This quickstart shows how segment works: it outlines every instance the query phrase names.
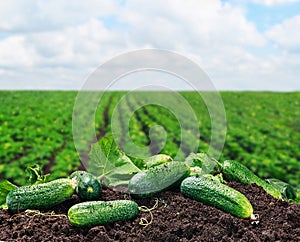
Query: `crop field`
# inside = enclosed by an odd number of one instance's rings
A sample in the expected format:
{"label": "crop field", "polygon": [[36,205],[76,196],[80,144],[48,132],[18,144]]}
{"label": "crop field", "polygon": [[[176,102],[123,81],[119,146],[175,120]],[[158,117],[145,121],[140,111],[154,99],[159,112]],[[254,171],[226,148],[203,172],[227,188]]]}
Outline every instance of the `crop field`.
{"label": "crop field", "polygon": [[[74,114],[73,110],[77,92],[69,91],[0,91],[0,179],[8,179],[20,185],[27,183],[24,174],[26,167],[38,163],[43,169],[45,173],[51,173],[51,179],[65,176],[82,167],[73,139],[73,131],[72,118]],[[242,92],[220,92],[225,106],[227,134],[220,160],[233,159],[240,161],[261,177],[274,177],[298,186],[300,175],[300,93]],[[195,143],[194,130],[181,131],[186,127],[190,127],[189,122],[193,121],[189,116],[189,112],[182,112],[182,120],[179,122],[175,114],[163,106],[151,104],[142,106],[139,100],[148,99],[149,103],[153,100],[171,99],[171,93],[163,92],[137,92],[129,94],[125,92],[105,92],[96,111],[95,118],[92,123],[97,138],[113,133],[118,135],[118,142],[121,148],[132,153],[138,147],[142,147],[142,155],[146,157],[158,153],[164,153],[183,160],[190,152],[189,148]],[[197,127],[200,134],[200,141],[196,151],[207,152],[211,142],[211,121],[209,113],[205,104],[195,92],[181,92],[181,94],[192,108],[198,120]],[[82,124],[82,133],[77,138],[78,150],[83,160],[87,158],[91,142],[95,142],[95,137],[86,124],[87,119],[86,112],[81,113],[75,113],[77,122]],[[87,107],[87,103],[79,103],[83,111]],[[220,134],[225,135],[225,130],[219,129]],[[93,95],[92,92],[85,95]]]}

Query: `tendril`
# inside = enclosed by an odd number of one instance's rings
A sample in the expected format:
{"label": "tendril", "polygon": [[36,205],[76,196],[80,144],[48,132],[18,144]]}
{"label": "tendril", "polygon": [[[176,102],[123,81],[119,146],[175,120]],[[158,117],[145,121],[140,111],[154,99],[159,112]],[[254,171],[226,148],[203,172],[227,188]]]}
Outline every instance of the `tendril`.
{"label": "tendril", "polygon": [[158,207],[159,200],[157,199],[159,198],[155,198],[155,203],[153,207],[149,208],[146,206],[140,206],[139,209],[141,212],[148,212],[150,215],[150,221],[149,221],[144,217],[141,218],[139,224],[145,227],[146,227],[151,224],[152,224],[154,217],[153,219],[153,215],[152,211]]}

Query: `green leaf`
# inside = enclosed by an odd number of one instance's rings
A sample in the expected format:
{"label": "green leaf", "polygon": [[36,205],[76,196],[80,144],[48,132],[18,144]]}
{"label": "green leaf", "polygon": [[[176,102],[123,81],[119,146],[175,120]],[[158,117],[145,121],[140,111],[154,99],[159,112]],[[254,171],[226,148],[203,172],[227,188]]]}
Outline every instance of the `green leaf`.
{"label": "green leaf", "polygon": [[17,186],[13,184],[7,180],[2,180],[4,181],[0,181],[0,209],[5,208],[6,204],[5,205],[6,201],[6,197],[9,192],[17,187]]}
{"label": "green leaf", "polygon": [[5,203],[1,205],[0,206],[0,210],[3,209],[8,209],[8,207],[6,203]]}
{"label": "green leaf", "polygon": [[146,168],[146,163],[143,159],[139,158],[136,157],[126,153],[126,157],[127,155],[134,164],[136,166],[140,169],[142,170]]}
{"label": "green leaf", "polygon": [[43,172],[41,168],[38,164],[33,165],[35,166],[31,166],[26,168],[26,172],[28,177],[28,180],[30,184],[39,184],[47,182],[50,174],[43,175]]}
{"label": "green leaf", "polygon": [[283,198],[289,200],[287,199],[292,199],[292,200],[297,198],[297,193],[296,188],[295,188],[289,184],[278,179],[274,178],[268,178],[270,179],[266,179],[266,181],[277,189],[282,194]]}
{"label": "green leaf", "polygon": [[108,136],[100,139],[99,142],[92,145],[89,155],[88,170],[98,176],[101,181],[104,185],[113,187],[121,185],[127,185],[131,177],[136,173],[141,170],[136,166],[134,164],[128,156],[118,148],[112,136]]}
{"label": "green leaf", "polygon": [[292,200],[292,203],[300,204],[300,189],[299,187],[296,191],[296,199]]}
{"label": "green leaf", "polygon": [[224,183],[223,177],[221,173],[220,174],[214,175],[208,174],[204,174],[203,176],[213,181],[221,183]]}
{"label": "green leaf", "polygon": [[[218,167],[218,162],[213,158],[204,153],[192,153],[186,158],[184,163],[190,167],[197,167],[201,168],[201,174],[209,174],[216,170]],[[195,173],[191,172],[191,176],[196,175],[200,175],[198,174],[200,173]]]}

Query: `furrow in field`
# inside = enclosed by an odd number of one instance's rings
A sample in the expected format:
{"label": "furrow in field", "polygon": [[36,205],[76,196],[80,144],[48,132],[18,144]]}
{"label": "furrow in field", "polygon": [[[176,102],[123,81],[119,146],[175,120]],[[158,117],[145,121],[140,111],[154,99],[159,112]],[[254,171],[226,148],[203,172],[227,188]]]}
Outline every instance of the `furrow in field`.
{"label": "furrow in field", "polygon": [[[101,105],[102,107],[103,108],[96,112],[96,122],[98,121],[97,126],[99,126],[98,131],[92,142],[93,143],[97,142],[100,139],[105,136],[107,131],[107,127],[109,126],[110,117],[109,116],[109,111],[112,107],[111,103],[113,102],[114,95],[110,95],[109,97],[105,99],[105,96],[102,100],[103,104]],[[81,156],[81,166],[80,165],[79,169],[84,169],[84,167],[82,165],[82,164],[86,164],[89,158],[89,156],[88,155],[91,149],[91,144],[90,142],[86,150]],[[98,119],[97,118],[97,114],[102,118]],[[100,112],[100,114],[97,113]],[[104,98],[104,102],[103,100]]]}
{"label": "furrow in field", "polygon": [[51,173],[51,169],[54,165],[55,167],[56,160],[56,158],[55,160],[57,154],[61,152],[61,151],[65,149],[66,145],[66,142],[63,142],[62,146],[57,149],[57,150],[53,152],[51,156],[49,157],[49,161],[43,168],[44,175],[45,174]]}

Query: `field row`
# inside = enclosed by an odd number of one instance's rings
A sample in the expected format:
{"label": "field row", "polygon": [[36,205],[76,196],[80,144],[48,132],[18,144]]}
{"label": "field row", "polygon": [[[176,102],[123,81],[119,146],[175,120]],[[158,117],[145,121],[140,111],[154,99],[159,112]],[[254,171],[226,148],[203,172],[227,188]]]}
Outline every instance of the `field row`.
{"label": "field row", "polygon": [[212,112],[221,116],[221,106],[208,106],[196,92],[184,92],[179,94],[164,92],[108,92],[103,94],[99,103],[99,93],[86,91],[74,109],[77,92],[72,92],[36,91],[14,92],[0,92],[0,179],[7,178],[19,184],[25,184],[24,171],[27,166],[37,163],[43,167],[45,172],[51,172],[53,178],[64,176],[82,166],[80,162],[79,153],[83,162],[87,162],[90,145],[105,134],[113,134],[121,148],[133,156],[144,157],[160,152],[169,154],[179,160],[184,159],[191,151],[198,152],[218,151],[226,138],[220,159],[236,159],[245,164],[262,177],[268,177],[272,176],[299,185],[300,170],[299,166],[300,158],[300,117],[300,93],[266,93],[244,92],[222,92],[221,95],[225,106],[226,120],[221,118],[213,128],[211,118],[216,119],[218,115],[213,116]]}

